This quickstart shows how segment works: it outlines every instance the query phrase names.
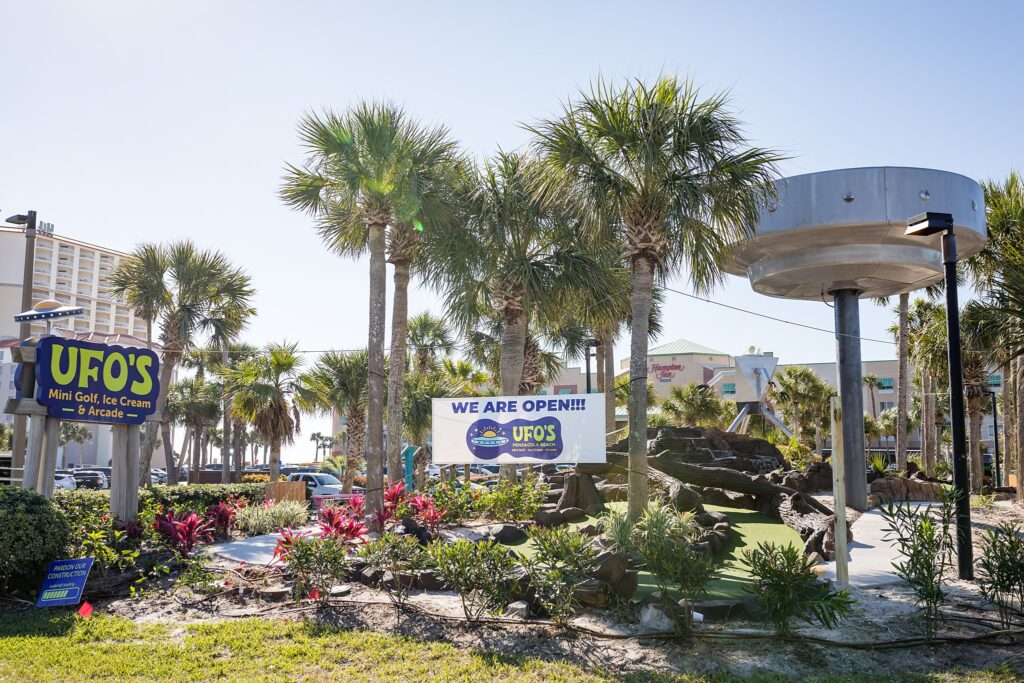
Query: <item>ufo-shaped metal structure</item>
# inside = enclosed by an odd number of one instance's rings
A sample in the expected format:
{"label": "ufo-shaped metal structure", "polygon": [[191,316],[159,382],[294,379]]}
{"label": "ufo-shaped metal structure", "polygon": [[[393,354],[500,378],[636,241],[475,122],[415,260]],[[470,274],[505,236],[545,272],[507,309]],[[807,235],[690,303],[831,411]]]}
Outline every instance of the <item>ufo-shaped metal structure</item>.
{"label": "ufo-shaped metal structure", "polygon": [[962,175],[939,170],[903,167],[869,167],[826,171],[785,178],[776,183],[777,199],[761,211],[755,236],[734,246],[734,261],[726,267],[730,273],[747,277],[756,292],[775,297],[834,303],[837,358],[837,385],[842,402],[843,420],[843,456],[846,474],[846,504],[863,511],[867,501],[863,421],[856,416],[863,415],[862,372],[858,300],[907,293],[939,282],[944,277],[940,233],[927,237],[907,237],[907,219],[926,212],[952,214],[960,259],[980,252],[987,238],[983,190],[977,182]]}
{"label": "ufo-shaped metal structure", "polygon": [[953,214],[960,259],[976,254],[986,242],[983,191],[977,182],[960,174],[930,169],[902,167],[870,167],[826,171],[785,178],[777,183],[778,199],[761,212],[756,236],[737,247],[729,272],[747,277],[755,291],[769,296],[820,301],[838,290],[856,290],[860,298],[876,298],[912,291],[941,281],[943,274],[939,234],[925,239],[904,236],[907,218],[927,211]]}
{"label": "ufo-shaped metal structure", "polygon": [[15,314],[14,321],[19,323],[23,322],[44,321],[49,325],[52,320],[57,319],[77,316],[84,314],[84,308],[79,306],[70,306],[64,305],[55,300],[44,300],[35,304],[32,309]]}

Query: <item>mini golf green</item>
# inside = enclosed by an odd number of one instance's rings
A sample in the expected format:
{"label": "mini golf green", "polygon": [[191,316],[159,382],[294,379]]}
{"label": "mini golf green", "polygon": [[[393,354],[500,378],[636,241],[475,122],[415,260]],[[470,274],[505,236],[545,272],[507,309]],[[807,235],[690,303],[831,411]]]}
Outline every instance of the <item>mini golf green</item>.
{"label": "mini golf green", "polygon": [[[802,548],[803,542],[795,531],[780,521],[750,510],[718,506],[706,505],[705,510],[723,512],[728,516],[732,529],[729,539],[722,552],[715,557],[718,563],[715,577],[711,582],[705,599],[720,599],[731,600],[742,599],[751,595],[745,589],[752,584],[749,568],[742,556],[742,551],[756,547],[757,543],[794,544]],[[642,570],[637,578],[639,583],[635,598],[640,599],[658,589],[652,574]],[[518,552],[528,557],[535,553],[533,542],[528,540],[511,546]],[[589,518],[571,525],[576,528],[595,522],[595,518]],[[607,504],[612,509],[625,509],[625,501]]]}

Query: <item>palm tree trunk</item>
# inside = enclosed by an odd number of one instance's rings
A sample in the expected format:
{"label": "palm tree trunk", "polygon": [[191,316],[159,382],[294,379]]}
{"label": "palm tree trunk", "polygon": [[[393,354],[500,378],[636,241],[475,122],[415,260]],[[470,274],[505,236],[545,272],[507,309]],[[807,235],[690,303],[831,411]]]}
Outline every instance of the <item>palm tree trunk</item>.
{"label": "palm tree trunk", "polygon": [[[188,457],[192,436],[192,430],[190,426],[185,426],[184,435],[180,452],[180,462],[186,465],[189,461]],[[168,468],[168,483],[170,483],[170,468]],[[177,473],[175,473],[175,483],[177,480]]]}
{"label": "palm tree trunk", "polygon": [[907,421],[909,397],[909,337],[908,333],[909,321],[909,293],[903,293],[899,295],[898,346],[897,395],[896,452],[897,471],[907,471]]}
{"label": "palm tree trunk", "polygon": [[1015,389],[1014,402],[1015,408],[1013,418],[1017,444],[1016,457],[1016,496],[1018,503],[1024,503],[1024,360],[1018,358],[1015,362],[1014,385]]}
{"label": "palm tree trunk", "polygon": [[387,457],[389,478],[392,482],[402,480],[403,468],[401,455],[403,428],[403,401],[404,379],[407,361],[408,309],[409,262],[395,262],[394,267],[394,282],[391,347],[388,384],[387,439]]}
{"label": "palm tree trunk", "polygon": [[631,286],[631,328],[628,460],[628,512],[631,520],[638,522],[648,502],[647,459],[647,383],[649,318],[652,300],[653,280],[653,264],[646,257],[637,256],[632,259]]}
{"label": "palm tree trunk", "polygon": [[967,397],[967,405],[968,419],[971,490],[977,493],[981,492],[983,483],[983,465],[980,438],[981,434],[982,414],[981,395],[976,395],[973,390]]}
{"label": "palm tree trunk", "polygon": [[277,482],[280,475],[281,438],[275,437],[271,439],[270,452],[270,477],[272,482]]}
{"label": "palm tree trunk", "polygon": [[[221,478],[221,482],[227,485],[231,480],[231,459],[229,455],[232,431],[231,426],[229,397],[225,394],[222,403],[222,438],[221,455],[222,461]],[[228,367],[230,359],[228,342],[224,341],[222,348],[221,357],[223,367]]]}
{"label": "palm tree trunk", "polygon": [[365,411],[360,407],[348,410],[347,442],[346,447],[347,459],[343,483],[343,493],[351,493],[356,471],[364,455],[366,437],[365,432]]}
{"label": "palm tree trunk", "polygon": [[932,392],[932,382],[929,374],[922,370],[921,377],[922,392],[921,409],[921,417],[920,424],[922,459],[925,472],[928,476],[934,476],[936,465],[934,431],[933,432],[935,397]]}
{"label": "palm tree trunk", "polygon": [[[527,318],[520,305],[519,301],[510,305],[506,305],[503,312],[504,320],[501,343],[501,354],[499,368],[503,396],[518,396],[525,363],[525,353]],[[500,476],[502,480],[515,481],[517,469],[515,465],[508,464],[500,466]]]}
{"label": "palm tree trunk", "polygon": [[[159,379],[160,384],[157,401],[157,412],[163,415],[166,409],[167,398],[175,365],[178,357],[177,353],[168,352],[165,348],[160,368]],[[162,417],[160,426],[164,456],[169,469],[173,467],[173,446],[171,442],[171,426],[166,417]],[[153,450],[155,450],[155,440],[143,448],[140,457],[140,481],[148,481],[151,464]],[[177,475],[175,477],[175,485],[177,482]],[[174,467],[176,475],[178,470]]]}
{"label": "palm tree trunk", "polygon": [[233,421],[232,437],[233,441],[232,446],[234,466],[234,470],[236,475],[236,481],[241,482],[242,472],[244,468],[244,447],[242,441],[242,433],[243,427],[241,423],[237,421]]}
{"label": "palm tree trunk", "polygon": [[604,350],[604,366],[598,371],[603,374],[603,387],[605,398],[605,428],[606,434],[613,432],[616,428],[615,419],[615,407],[614,385],[615,379],[613,335],[607,331],[601,338],[601,345]]}
{"label": "palm tree trunk", "polygon": [[[151,487],[151,478],[148,474],[152,466],[152,458],[159,432],[159,426],[158,422],[147,421],[145,425],[144,437],[140,454],[139,471],[140,486]],[[146,320],[146,349],[152,349],[152,321]],[[170,463],[165,455],[165,466],[169,471]]]}
{"label": "palm tree trunk", "polygon": [[198,482],[198,473],[201,468],[202,446],[202,434],[203,430],[201,428],[197,428],[194,432],[193,436],[192,457],[192,473],[195,473],[197,484]]}
{"label": "palm tree trunk", "polygon": [[386,296],[385,223],[373,222],[368,225],[370,261],[368,347],[367,434],[366,457],[367,466],[366,511],[368,515],[383,514],[383,477],[384,379],[384,349]]}
{"label": "palm tree trunk", "polygon": [[263,464],[268,466],[269,462],[268,456],[269,448],[269,444],[263,443]]}

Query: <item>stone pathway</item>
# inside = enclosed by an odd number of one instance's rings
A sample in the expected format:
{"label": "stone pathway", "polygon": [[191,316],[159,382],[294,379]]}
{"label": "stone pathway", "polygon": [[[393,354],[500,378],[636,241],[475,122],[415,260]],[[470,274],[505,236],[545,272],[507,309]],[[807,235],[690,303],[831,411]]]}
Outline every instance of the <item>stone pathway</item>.
{"label": "stone pathway", "polygon": [[[225,542],[212,544],[205,547],[206,551],[228,560],[249,564],[262,565],[269,564],[273,559],[273,553],[281,534],[275,532],[271,534],[256,536]],[[303,527],[302,531],[313,533],[319,533],[319,529],[315,527]]]}
{"label": "stone pathway", "polygon": [[[862,588],[883,586],[902,581],[897,575],[892,563],[901,557],[895,544],[884,539],[886,532],[886,524],[879,510],[875,508],[863,513],[851,526],[854,540],[850,542],[848,547],[850,584],[854,587]],[[821,566],[823,576],[832,580],[836,578],[835,562],[829,562]],[[920,502],[921,507],[929,507],[929,502]]]}

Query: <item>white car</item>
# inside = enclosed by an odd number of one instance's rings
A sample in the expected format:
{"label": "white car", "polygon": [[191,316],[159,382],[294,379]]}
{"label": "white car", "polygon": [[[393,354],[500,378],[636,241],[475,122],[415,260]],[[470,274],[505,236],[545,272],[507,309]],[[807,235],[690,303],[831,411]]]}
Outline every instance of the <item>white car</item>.
{"label": "white car", "polygon": [[55,488],[59,488],[69,490],[77,490],[77,484],[74,477],[70,474],[55,474]]}
{"label": "white car", "polygon": [[306,484],[308,495],[311,497],[315,495],[337,495],[341,493],[342,483],[337,478],[330,474],[313,472],[298,472],[289,475],[287,481],[299,481]]}

